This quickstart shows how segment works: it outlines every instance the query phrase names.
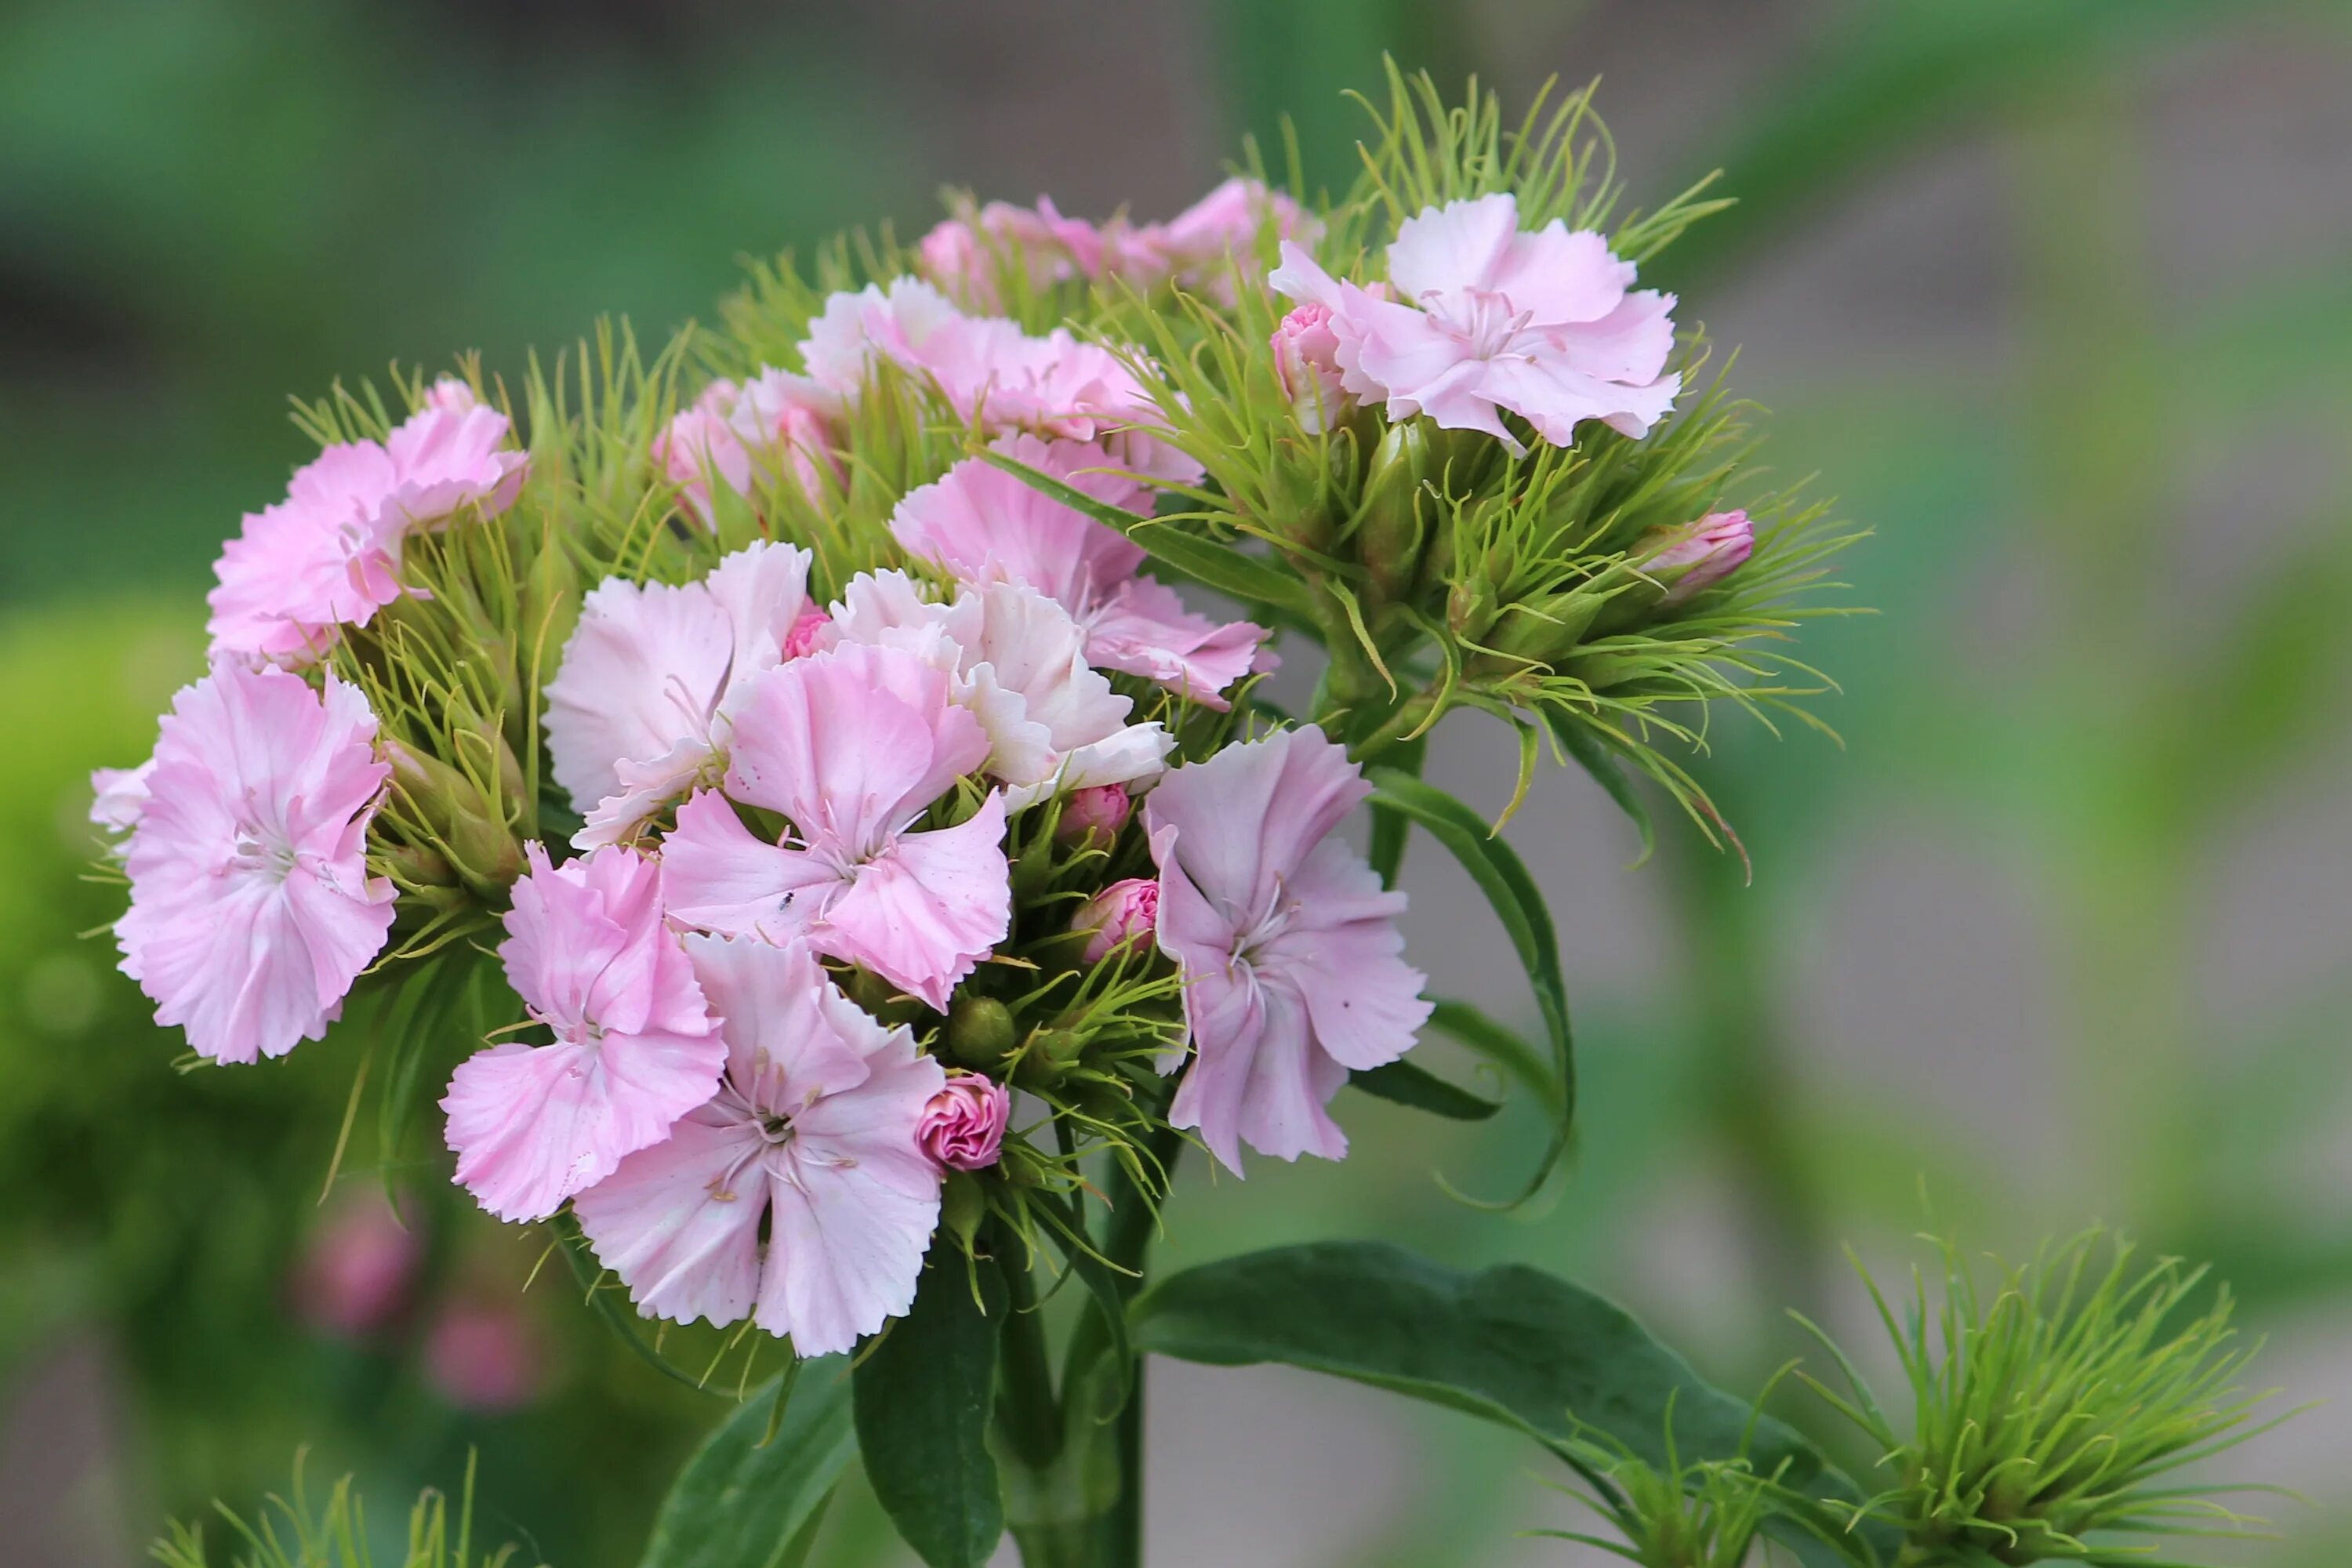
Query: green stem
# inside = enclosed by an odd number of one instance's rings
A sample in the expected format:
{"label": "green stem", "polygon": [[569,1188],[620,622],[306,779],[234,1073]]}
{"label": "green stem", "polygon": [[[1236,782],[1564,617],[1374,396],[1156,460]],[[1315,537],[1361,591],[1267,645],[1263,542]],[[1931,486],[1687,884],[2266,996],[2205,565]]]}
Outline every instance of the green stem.
{"label": "green stem", "polygon": [[998,1418],[1018,1458],[1032,1469],[1043,1469],[1055,1463],[1063,1441],[1063,1425],[1030,1267],[1016,1262],[1018,1240],[1000,1232],[997,1240],[1008,1289],[1010,1309],[1004,1327]]}

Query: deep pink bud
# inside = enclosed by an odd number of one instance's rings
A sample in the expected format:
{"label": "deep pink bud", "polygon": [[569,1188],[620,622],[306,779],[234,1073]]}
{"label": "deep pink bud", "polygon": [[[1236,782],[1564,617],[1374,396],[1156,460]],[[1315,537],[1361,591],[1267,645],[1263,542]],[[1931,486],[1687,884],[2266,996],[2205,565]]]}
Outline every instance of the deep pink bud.
{"label": "deep pink bud", "polygon": [[516,1409],[533,1402],[542,1387],[542,1360],[539,1342],[522,1311],[511,1303],[460,1301],[448,1302],[437,1314],[427,1334],[423,1357],[425,1377],[446,1402],[457,1408],[493,1413]]}
{"label": "deep pink bud", "polygon": [[782,658],[788,659],[802,658],[818,650],[823,644],[824,635],[832,623],[830,616],[824,609],[811,608],[801,613],[788,630],[782,643]]}
{"label": "deep pink bud", "polygon": [[1056,837],[1074,843],[1094,833],[1106,843],[1116,836],[1131,816],[1132,801],[1124,784],[1114,784],[1081,788],[1073,792],[1064,803],[1056,829]]}
{"label": "deep pink bud", "polygon": [[1003,1085],[978,1073],[956,1073],[929,1100],[919,1122],[916,1140],[924,1152],[941,1165],[962,1171],[976,1171],[996,1164],[1009,1118],[1011,1095]]}
{"label": "deep pink bud", "polygon": [[388,1204],[376,1194],[343,1204],[310,1236],[291,1283],[295,1312],[311,1327],[332,1337],[355,1338],[379,1329],[400,1313],[423,1258],[424,1247],[419,1234],[403,1226]]}
{"label": "deep pink bud", "polygon": [[1082,905],[1073,919],[1071,930],[1088,934],[1082,954],[1085,963],[1097,963],[1129,942],[1150,938],[1154,929],[1160,896],[1160,884],[1154,879],[1129,879],[1110,885]]}
{"label": "deep pink bud", "polygon": [[1692,523],[1664,532],[1662,547],[1638,563],[1643,572],[1667,587],[1662,605],[1678,605],[1724,580],[1750,558],[1754,545],[1753,527],[1744,509],[1707,514]]}
{"label": "deep pink bud", "polygon": [[1311,302],[1297,305],[1284,317],[1271,338],[1276,376],[1303,429],[1308,434],[1321,434],[1339,416],[1345,401],[1338,356],[1339,338],[1330,324],[1332,312],[1324,303]]}

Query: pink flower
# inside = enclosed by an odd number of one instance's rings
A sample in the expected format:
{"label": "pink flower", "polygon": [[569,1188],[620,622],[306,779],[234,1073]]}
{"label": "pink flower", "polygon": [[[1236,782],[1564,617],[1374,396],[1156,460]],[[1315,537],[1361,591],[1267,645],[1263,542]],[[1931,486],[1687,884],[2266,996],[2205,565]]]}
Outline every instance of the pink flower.
{"label": "pink flower", "polygon": [[394,917],[392,884],[367,875],[365,834],[390,768],[376,756],[377,721],[361,693],[328,674],[320,694],[292,672],[224,663],[178,694],[162,727],[147,781],[151,792],[123,851],[131,904],[116,927],[122,968],[157,1005],[157,1023],[183,1026],[196,1053],[221,1062],[252,1062],[322,1035],[354,981],[383,947]]}
{"label": "pink flower", "polygon": [[479,1052],[457,1068],[442,1107],[447,1114],[446,1142],[458,1155],[455,1175],[491,1214],[509,1220],[543,1219],[574,1194],[610,1173],[625,1156],[659,1141],[672,1121],[709,1099],[726,1053],[679,939],[663,920],[660,867],[627,847],[605,847],[556,868],[536,842],[527,847],[530,869],[514,887],[499,955],[531,1018],[552,1031],[553,1043],[536,1046],[511,1039]]}
{"label": "pink flower", "polygon": [[524,1312],[513,1301],[457,1301],[446,1304],[435,1317],[425,1337],[423,1354],[425,1376],[442,1398],[457,1408],[495,1414],[519,1409],[535,1401],[543,1384],[543,1359],[537,1336]]}
{"label": "pink flower", "polygon": [[831,450],[831,423],[841,412],[841,399],[807,378],[768,366],[743,386],[726,379],[713,381],[688,408],[679,411],[653,444],[653,456],[706,525],[714,520],[709,480],[715,474],[738,495],[751,497],[758,483],[772,483],[788,470],[803,495],[815,499],[842,479],[839,462]]}
{"label": "pink flower", "polygon": [[948,1077],[944,1087],[929,1100],[918,1125],[917,1141],[923,1152],[940,1165],[969,1172],[988,1168],[997,1163],[1009,1118],[1012,1096],[1004,1086],[981,1074],[960,1073]]}
{"label": "pink flower", "polygon": [[919,1054],[909,1029],[886,1028],[840,994],[807,948],[696,936],[688,940],[703,986],[724,1020],[728,1064],[715,1097],[677,1121],[666,1141],[628,1157],[613,1174],[575,1199],[574,1212],[602,1262],[621,1278],[642,1311],[668,1321],[729,1324],[748,1316],[770,1334],[789,1335],[802,1356],[844,1352],[909,1307],[940,1209],[940,1170],[919,1144],[918,1130],[947,1079],[939,1063]]}
{"label": "pink flower", "polygon": [[1087,963],[1097,963],[1116,951],[1154,931],[1160,901],[1160,883],[1147,879],[1129,879],[1110,884],[1084,903],[1073,917],[1070,930],[1087,935],[1080,956]]}
{"label": "pink flower", "polygon": [[1335,280],[1296,244],[1286,243],[1270,285],[1286,296],[1328,308],[1346,392],[1367,400],[1382,400],[1392,422],[1425,414],[1442,427],[1484,430],[1516,452],[1523,449],[1498,413],[1517,414],[1549,444],[1571,446],[1577,424],[1593,418],[1637,438],[1669,411],[1680,388],[1679,376],[1664,370],[1673,346],[1672,296],[1630,290],[1635,267],[1614,257],[1597,232],[1567,230],[1558,219],[1536,233],[1519,233],[1515,197],[1500,194],[1426,210],[1402,225],[1388,251],[1389,274],[1400,301],[1381,300],[1362,287]]}
{"label": "pink flower", "polygon": [[295,665],[315,659],[331,645],[342,625],[362,625],[405,592],[398,577],[404,540],[412,529],[438,525],[470,505],[491,516],[511,504],[521,486],[528,458],[501,447],[509,427],[505,416],[478,405],[460,410],[428,403],[381,444],[364,440],[331,446],[293,475],[286,500],[245,517],[241,536],[227,542],[215,570],[219,582],[207,599],[214,612],[208,626],[215,651]]}
{"label": "pink flower", "polygon": [[[1085,632],[1087,657],[1093,665],[1150,679],[1209,707],[1224,708],[1221,693],[1248,672],[1265,630],[1247,621],[1220,625],[1186,609],[1174,592],[1139,573],[1146,552],[1120,533],[976,458],[956,463],[940,480],[908,493],[891,518],[892,532],[907,550],[970,583],[1014,582],[1035,589],[1064,606]],[[1108,461],[1099,447],[1016,436],[998,442],[999,450],[1113,505],[1130,508],[1139,497],[1116,476],[1086,472]]]}
{"label": "pink flower", "polygon": [[999,281],[1004,273],[1025,277],[1030,290],[1036,291],[1070,279],[1096,275],[1103,247],[1094,225],[1063,216],[1049,199],[1041,197],[1034,209],[993,201],[973,211],[967,207],[931,229],[918,245],[918,260],[924,275],[968,308],[994,311],[1003,305]]}
{"label": "pink flower", "polygon": [[1055,829],[1057,837],[1072,843],[1094,835],[1106,844],[1115,837],[1132,814],[1132,797],[1124,784],[1106,784],[1073,790],[1064,804]]}
{"label": "pink flower", "polygon": [[704,580],[677,586],[611,579],[588,594],[556,675],[547,688],[546,726],[553,774],[588,821],[574,841],[583,848],[627,839],[654,812],[722,774],[736,707],[759,674],[782,661],[814,610],[804,592],[811,554],[792,545],[758,542],[724,558]]}
{"label": "pink flower", "polygon": [[950,605],[933,602],[902,572],[864,574],[847,584],[830,629],[835,640],[902,648],[954,676],[954,698],[978,717],[990,741],[985,773],[1006,785],[1005,810],[1014,813],[1064,790],[1156,779],[1174,740],[1159,722],[1130,723],[1132,703],[1087,663],[1084,632],[1060,605],[1025,585],[1003,582],[962,588]]}
{"label": "pink flower", "polygon": [[[759,678],[738,718],[725,791],[698,793],[684,805],[662,849],[673,914],[689,926],[783,942],[803,937],[822,953],[866,967],[942,1012],[950,992],[1008,932],[1011,912],[1003,795],[992,793],[976,814],[954,826],[915,832],[915,822],[987,758],[990,741],[977,718],[955,700],[951,676],[913,652],[852,643],[780,666]],[[782,814],[793,826],[784,844],[753,837],[727,797]]]}
{"label": "pink flower", "polygon": [[445,375],[437,378],[425,392],[423,406],[461,416],[481,405],[481,400],[468,383],[456,376]]}
{"label": "pink flower", "polygon": [[1240,1174],[1239,1142],[1286,1161],[1303,1152],[1341,1158],[1347,1141],[1325,1108],[1353,1069],[1371,1068],[1402,1056],[1433,1009],[1420,995],[1423,976],[1402,961],[1402,938],[1394,922],[1405,896],[1385,890],[1363,858],[1330,831],[1370,791],[1342,749],[1312,726],[1229,747],[1203,762],[1172,770],[1146,804],[1151,848],[1161,873],[1157,917],[1158,943],[1179,963],[1194,1057],[1171,1109],[1173,1125],[1196,1128],[1219,1160]]}
{"label": "pink flower", "polygon": [[1754,546],[1754,529],[1745,510],[1709,513],[1682,528],[1664,531],[1662,545],[1637,563],[1644,573],[1667,587],[1661,605],[1670,607],[1685,602],[1726,579],[1750,558]]}
{"label": "pink flower", "polygon": [[1168,274],[1187,289],[1205,293],[1229,306],[1233,301],[1233,268],[1237,268],[1244,280],[1254,282],[1261,271],[1257,248],[1261,236],[1270,226],[1276,239],[1312,243],[1321,226],[1286,194],[1270,190],[1260,181],[1235,175],[1224,181],[1175,218],[1146,228],[1138,238]]}
{"label": "pink flower", "polygon": [[340,1338],[357,1338],[382,1328],[400,1313],[424,1258],[423,1237],[403,1224],[381,1194],[372,1193],[341,1202],[309,1239],[293,1281],[293,1303],[299,1317],[317,1331]]}
{"label": "pink flower", "polygon": [[860,291],[834,293],[808,326],[809,336],[798,345],[807,374],[823,390],[846,400],[856,400],[866,387],[877,361],[887,361],[919,375],[924,369],[924,353],[942,330],[967,319],[939,289],[912,277],[900,277],[887,287],[872,283]]}
{"label": "pink flower", "polygon": [[136,827],[143,813],[151,793],[148,784],[155,764],[152,757],[131,769],[100,768],[91,773],[93,801],[89,816],[89,822],[110,835],[119,837]]}
{"label": "pink flower", "polygon": [[802,658],[819,650],[825,645],[832,621],[830,614],[823,609],[812,607],[805,610],[793,621],[783,640],[782,654],[785,659]]}
{"label": "pink flower", "polygon": [[1270,340],[1276,375],[1303,431],[1318,436],[1329,428],[1348,404],[1338,358],[1339,341],[1331,324],[1331,307],[1311,300],[1294,308],[1285,316]]}

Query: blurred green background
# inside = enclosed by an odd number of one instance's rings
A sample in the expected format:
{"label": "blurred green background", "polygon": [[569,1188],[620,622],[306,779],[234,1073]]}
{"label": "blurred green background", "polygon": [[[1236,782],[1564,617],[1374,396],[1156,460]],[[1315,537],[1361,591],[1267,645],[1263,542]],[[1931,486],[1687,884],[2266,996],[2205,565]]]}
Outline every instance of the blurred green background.
{"label": "blurred green background", "polygon": [[[307,1441],[316,1475],[357,1469],[387,1524],[415,1486],[455,1481],[477,1445],[490,1518],[564,1568],[627,1565],[681,1448],[719,1410],[616,1351],[556,1265],[520,1295],[542,1242],[479,1223],[419,1168],[403,1242],[366,1168],[317,1205],[354,1063],[329,1044],[266,1068],[184,1077],[100,940],[119,893],[89,880],[84,774],[143,755],[167,692],[195,669],[208,560],[301,455],[286,395],[473,347],[504,370],[615,310],[655,336],[709,309],[745,257],[880,218],[919,234],[944,182],[1091,215],[1167,216],[1210,184],[1244,134],[1296,116],[1311,178],[1343,183],[1357,112],[1338,95],[1375,79],[1379,51],[1526,100],[1545,77],[1593,78],[1641,203],[1717,165],[1742,201],[1651,269],[1741,356],[1738,384],[1773,409],[1777,467],[1813,472],[1874,535],[1847,563],[1872,616],[1811,630],[1804,651],[1844,685],[1821,707],[1846,744],[1723,724],[1703,770],[1754,854],[1754,884],[1677,830],[1654,862],[1582,779],[1548,776],[1514,829],[1559,909],[1583,1036],[1586,1120],[1573,1182],[1542,1214],[1492,1219],[1450,1204],[1431,1172],[1496,1186],[1534,1152],[1531,1125],[1465,1132],[1358,1099],[1350,1162],[1188,1183],[1170,1213],[1172,1259],[1319,1235],[1395,1235],[1458,1263],[1512,1257],[1562,1269],[1626,1299],[1723,1384],[1753,1390],[1798,1344],[1783,1306],[1864,1335],[1863,1302],[1839,1247],[1895,1268],[1926,1223],[2011,1251],[2095,1217],[2220,1266],[2294,1399],[2338,1398],[2252,1447],[2236,1468],[2311,1496],[2270,1507],[2287,1541],[2215,1549],[2215,1561],[2319,1568],[2352,1555],[2352,1080],[2341,1022],[2352,979],[2352,5],[2234,0],[1156,0],[756,5],[722,0],[18,0],[0,16],[0,802],[26,836],[0,882],[0,1561],[14,1568],[133,1563],[162,1513],[258,1499]],[[1362,1568],[1575,1563],[1574,1548],[1513,1538],[1569,1515],[1531,1452],[1461,1421],[1294,1373],[1165,1368],[1154,1378],[1152,1561]],[[1512,963],[1450,866],[1412,862],[1413,952],[1444,991],[1519,1009]],[[1467,720],[1438,777],[1491,806],[1509,789],[1501,738]],[[893,1562],[870,1506],[837,1510],[824,1562]]]}

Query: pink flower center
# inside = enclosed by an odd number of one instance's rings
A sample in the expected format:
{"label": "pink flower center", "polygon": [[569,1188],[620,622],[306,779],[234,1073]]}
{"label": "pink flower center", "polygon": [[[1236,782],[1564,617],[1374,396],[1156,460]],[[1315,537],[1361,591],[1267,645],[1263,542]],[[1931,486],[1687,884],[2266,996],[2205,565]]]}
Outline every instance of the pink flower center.
{"label": "pink flower center", "polygon": [[1470,356],[1481,360],[1528,356],[1516,346],[1532,319],[1532,311],[1516,311],[1507,297],[1492,290],[1466,289],[1449,292],[1433,290],[1423,296],[1423,306],[1441,327],[1462,342]]}

